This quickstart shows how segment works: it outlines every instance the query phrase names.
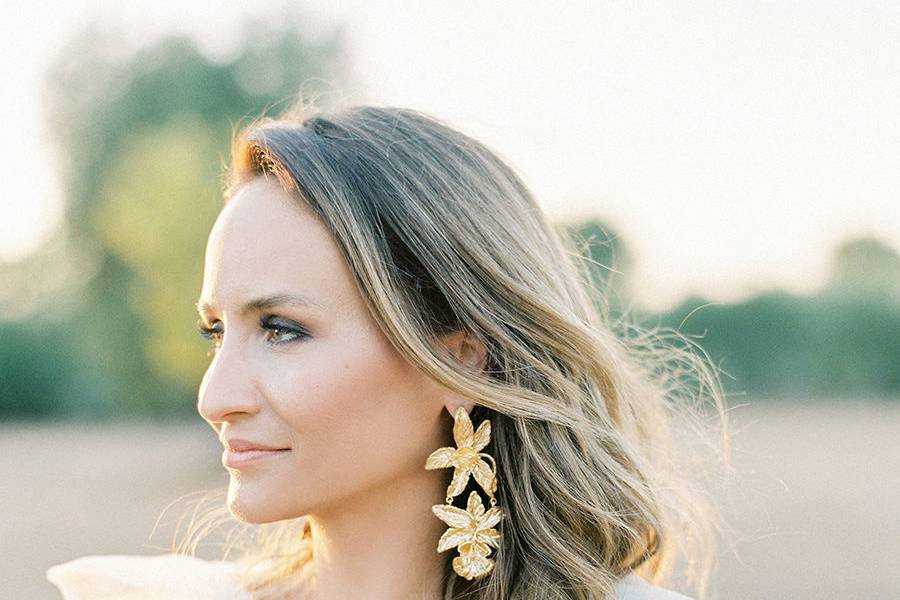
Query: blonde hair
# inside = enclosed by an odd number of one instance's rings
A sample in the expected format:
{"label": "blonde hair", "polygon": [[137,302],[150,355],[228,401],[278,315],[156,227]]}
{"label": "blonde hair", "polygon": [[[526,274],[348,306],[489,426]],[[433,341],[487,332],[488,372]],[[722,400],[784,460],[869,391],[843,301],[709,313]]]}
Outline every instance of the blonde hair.
{"label": "blonde hair", "polygon": [[[617,579],[631,571],[655,583],[667,583],[682,558],[688,584],[704,598],[720,516],[702,478],[728,456],[726,409],[718,374],[697,344],[673,329],[644,329],[623,319],[612,320],[599,290],[590,283],[588,259],[577,241],[549,222],[525,184],[500,157],[478,141],[421,112],[402,108],[358,106],[327,112],[301,102],[279,118],[260,117],[233,137],[231,168],[227,174],[225,201],[252,178],[274,176],[298,201],[309,205],[332,233],[382,331],[408,361],[457,394],[474,401],[473,422],[491,418],[493,440],[485,450],[498,462],[497,502],[506,513],[494,571],[484,579],[467,582],[451,571],[448,551],[444,599],[599,599],[612,597]],[[314,558],[309,527],[302,519],[251,526],[230,537],[228,547],[243,545],[241,577],[246,588],[268,598],[291,587]],[[480,340],[489,351],[485,371],[465,370],[433,341],[437,334],[463,329]],[[193,521],[191,530],[176,552],[193,553],[197,542],[223,514],[220,507]]]}

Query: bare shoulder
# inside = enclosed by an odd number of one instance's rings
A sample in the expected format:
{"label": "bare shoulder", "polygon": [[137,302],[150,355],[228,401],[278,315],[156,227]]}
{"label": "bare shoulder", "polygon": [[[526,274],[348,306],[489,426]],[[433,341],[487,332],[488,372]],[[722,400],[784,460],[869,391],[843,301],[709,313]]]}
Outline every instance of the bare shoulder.
{"label": "bare shoulder", "polygon": [[616,600],[696,600],[693,598],[674,591],[651,583],[632,573],[630,573],[621,579],[616,589]]}

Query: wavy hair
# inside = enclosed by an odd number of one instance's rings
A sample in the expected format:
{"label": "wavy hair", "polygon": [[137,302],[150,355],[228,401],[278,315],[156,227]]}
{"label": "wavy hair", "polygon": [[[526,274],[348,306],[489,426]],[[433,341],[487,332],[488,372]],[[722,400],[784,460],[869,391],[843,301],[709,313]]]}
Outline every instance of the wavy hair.
{"label": "wavy hair", "polygon": [[[610,319],[607,301],[591,279],[583,243],[549,221],[528,188],[500,156],[475,139],[429,115],[405,108],[362,106],[326,111],[301,101],[278,118],[259,117],[232,137],[232,164],[226,172],[224,202],[252,178],[273,176],[299,202],[309,205],[332,234],[381,330],[408,361],[454,392],[473,401],[472,421],[491,418],[493,439],[486,450],[498,464],[497,501],[506,513],[491,575],[469,582],[445,566],[444,599],[494,600],[611,599],[617,579],[632,571],[653,583],[668,584],[676,569],[683,569],[688,586],[704,599],[721,519],[704,477],[728,462],[729,448],[725,400],[717,370],[699,346],[676,330],[642,327],[623,318]],[[231,532],[224,556],[240,545],[240,580],[259,598],[273,598],[296,583],[314,558],[311,534],[304,518],[260,525],[241,524],[238,534]],[[436,335],[462,329],[482,341],[488,352],[486,369],[477,372],[460,366],[435,340]],[[197,518],[176,551],[192,554],[199,538],[226,517],[222,504]]]}

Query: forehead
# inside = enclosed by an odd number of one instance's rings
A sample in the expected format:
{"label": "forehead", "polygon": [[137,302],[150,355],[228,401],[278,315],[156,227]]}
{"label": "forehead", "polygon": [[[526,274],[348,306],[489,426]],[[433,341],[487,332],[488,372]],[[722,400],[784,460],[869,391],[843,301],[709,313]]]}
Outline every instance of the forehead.
{"label": "forehead", "polygon": [[320,223],[312,211],[282,189],[275,179],[259,177],[242,187],[222,209],[213,226],[207,243],[201,299],[224,311],[253,298],[272,293],[294,293],[307,296],[325,306],[341,304],[352,300],[358,293],[350,271],[328,229]]}

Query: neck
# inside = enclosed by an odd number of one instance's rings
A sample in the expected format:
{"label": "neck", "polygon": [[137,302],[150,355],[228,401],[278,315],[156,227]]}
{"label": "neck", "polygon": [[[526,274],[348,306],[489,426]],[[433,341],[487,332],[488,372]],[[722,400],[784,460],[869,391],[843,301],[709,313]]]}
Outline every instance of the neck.
{"label": "neck", "polygon": [[432,504],[440,503],[447,486],[440,472],[423,471],[344,500],[325,510],[308,515],[313,541],[313,561],[308,589],[310,600],[342,600],[348,598],[365,598],[371,600],[406,598],[413,600],[436,600],[442,597],[441,585],[447,556],[436,552],[437,542],[446,527],[431,511]]}

